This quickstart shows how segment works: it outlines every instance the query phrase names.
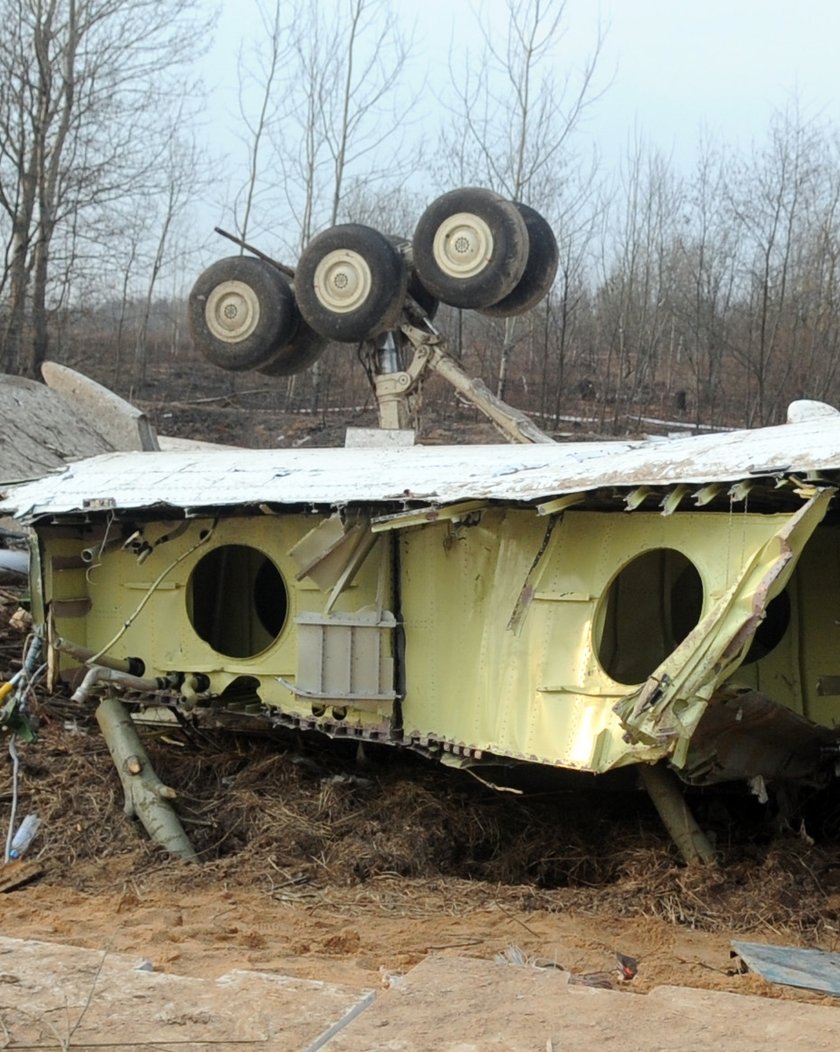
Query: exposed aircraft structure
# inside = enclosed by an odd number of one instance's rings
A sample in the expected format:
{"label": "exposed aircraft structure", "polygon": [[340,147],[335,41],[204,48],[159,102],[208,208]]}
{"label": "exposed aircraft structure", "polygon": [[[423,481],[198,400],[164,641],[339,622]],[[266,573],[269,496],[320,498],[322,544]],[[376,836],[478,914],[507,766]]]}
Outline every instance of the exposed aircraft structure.
{"label": "exposed aircraft structure", "polygon": [[[473,386],[474,396],[519,445],[309,450],[113,453],[90,458],[13,491],[6,504],[35,531],[33,613],[44,629],[53,683],[69,681],[80,699],[106,694],[101,722],[120,720],[119,698],[211,721],[232,713],[336,736],[408,747],[451,762],[474,766],[501,758],[597,773],[629,765],[669,764],[689,784],[746,780],[760,796],[772,781],[819,782],[833,776],[838,750],[840,707],[840,521],[833,501],[840,481],[840,413],[816,403],[793,403],[787,425],[673,440],[555,444],[521,415]],[[266,370],[290,368],[324,339],[364,340],[374,362],[383,424],[395,430],[405,423],[404,400],[430,366],[469,386],[428,319],[432,296],[470,301],[475,274],[515,311],[545,292],[553,275],[550,252],[528,278],[541,291],[519,294],[524,256],[500,284],[484,271],[497,226],[464,190],[435,202],[418,227],[412,257],[378,233],[373,241],[388,265],[380,279],[368,236],[338,228],[316,238],[290,282],[274,266],[270,293],[253,287],[274,265],[245,256],[200,278],[191,305],[197,342],[222,361],[226,352]],[[671,794],[655,774],[646,780],[688,859],[709,856],[696,828],[680,835]],[[144,769],[129,728],[108,737],[127,789]],[[264,295],[293,319],[254,340],[255,319],[265,321]],[[548,236],[527,212],[537,245]],[[174,832],[166,846],[189,856]]]}

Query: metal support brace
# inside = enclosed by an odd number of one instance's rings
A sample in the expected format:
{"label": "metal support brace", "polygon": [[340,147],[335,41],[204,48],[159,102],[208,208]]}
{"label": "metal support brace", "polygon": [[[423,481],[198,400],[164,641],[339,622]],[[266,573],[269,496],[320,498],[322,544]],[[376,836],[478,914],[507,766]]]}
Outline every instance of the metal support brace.
{"label": "metal support brace", "polygon": [[[433,371],[444,378],[459,394],[476,407],[492,422],[508,441],[521,444],[538,443],[553,443],[553,439],[537,427],[528,416],[495,396],[480,379],[469,377],[455,360],[447,352],[445,338],[426,320],[424,329],[409,323],[402,324],[399,333],[389,334],[379,353],[380,362],[384,361],[383,354],[394,349],[386,341],[401,338],[408,341],[414,352],[411,362],[405,370],[378,371],[375,380],[375,391],[379,407],[380,427],[387,429],[401,429],[409,426],[408,398],[418,391],[427,373]],[[393,354],[386,359],[393,364]]]}

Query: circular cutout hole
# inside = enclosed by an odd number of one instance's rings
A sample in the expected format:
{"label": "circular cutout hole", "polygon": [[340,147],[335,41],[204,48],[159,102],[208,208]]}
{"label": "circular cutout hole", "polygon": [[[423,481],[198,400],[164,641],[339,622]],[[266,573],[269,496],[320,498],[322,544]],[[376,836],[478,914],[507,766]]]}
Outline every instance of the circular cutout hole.
{"label": "circular cutout hole", "polygon": [[279,635],[285,623],[288,611],[288,592],[282,576],[273,562],[261,550],[245,545],[223,545],[212,550],[202,557],[192,571],[187,586],[187,608],[190,621],[198,636],[223,655],[238,658],[251,657],[266,649]]}
{"label": "circular cutout hole", "polygon": [[605,595],[596,621],[598,638],[595,647],[598,660],[606,673],[617,682],[627,685],[642,684],[699,622],[703,604],[703,587],[699,572],[684,554],[674,549],[660,548],[645,552],[626,564],[613,579]]}

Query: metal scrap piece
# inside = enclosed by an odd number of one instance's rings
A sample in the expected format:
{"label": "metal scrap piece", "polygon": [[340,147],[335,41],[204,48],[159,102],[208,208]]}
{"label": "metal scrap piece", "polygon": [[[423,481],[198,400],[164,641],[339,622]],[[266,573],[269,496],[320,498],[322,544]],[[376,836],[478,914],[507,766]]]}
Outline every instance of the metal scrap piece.
{"label": "metal scrap piece", "polygon": [[840,954],[827,951],[794,947],[784,947],[732,940],[732,957],[739,957],[749,969],[768,981],[798,988],[824,992],[836,996],[840,996]]}

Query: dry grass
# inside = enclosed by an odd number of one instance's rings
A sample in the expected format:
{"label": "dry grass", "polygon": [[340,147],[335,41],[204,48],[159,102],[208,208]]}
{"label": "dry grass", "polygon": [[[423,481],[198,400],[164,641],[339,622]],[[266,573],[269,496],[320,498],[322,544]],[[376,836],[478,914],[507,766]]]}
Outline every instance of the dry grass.
{"label": "dry grass", "polygon": [[92,728],[66,729],[56,720],[24,755],[23,795],[44,820],[39,853],[51,879],[93,893],[109,888],[115,870],[101,863],[118,860],[123,881],[204,888],[231,878],[263,889],[278,903],[317,903],[340,897],[344,914],[376,908],[403,916],[465,913],[499,904],[518,909],[655,917],[703,931],[747,930],[798,933],[800,942],[830,939],[837,926],[840,897],[833,894],[840,856],[835,844],[813,845],[791,835],[767,840],[733,836],[717,867],[683,868],[641,792],[618,798],[582,791],[564,791],[531,799],[502,796],[448,770],[397,753],[380,756],[360,772],[351,757],[317,742],[220,735],[205,738],[200,747],[151,736],[146,745],[161,776],[180,791],[180,809],[205,864],[195,868],[168,860],[123,813],[119,782],[103,743]]}

